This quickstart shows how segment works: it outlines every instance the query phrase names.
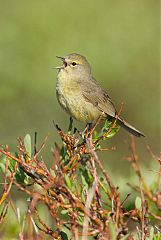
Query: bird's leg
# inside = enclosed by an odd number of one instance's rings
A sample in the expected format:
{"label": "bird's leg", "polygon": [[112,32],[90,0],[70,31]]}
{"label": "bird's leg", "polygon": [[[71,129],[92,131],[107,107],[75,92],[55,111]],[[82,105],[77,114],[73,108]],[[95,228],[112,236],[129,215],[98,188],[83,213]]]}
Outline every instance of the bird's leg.
{"label": "bird's leg", "polygon": [[72,129],[73,125],[73,119],[70,115],[69,127],[68,128],[68,133],[70,133]]}
{"label": "bird's leg", "polygon": [[75,127],[74,126],[73,134],[77,134],[75,133],[78,132],[78,129]]}
{"label": "bird's leg", "polygon": [[92,128],[92,123],[87,123],[88,130],[89,132]]}

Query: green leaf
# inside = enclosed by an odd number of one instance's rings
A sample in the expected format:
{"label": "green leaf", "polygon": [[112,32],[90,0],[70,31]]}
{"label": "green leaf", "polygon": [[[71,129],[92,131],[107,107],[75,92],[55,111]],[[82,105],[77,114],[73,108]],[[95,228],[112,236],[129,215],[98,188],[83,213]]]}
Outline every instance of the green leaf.
{"label": "green leaf", "polygon": [[109,192],[108,188],[105,183],[104,180],[105,179],[101,177],[100,180],[100,185],[105,193],[108,194],[109,194]]}
{"label": "green leaf", "polygon": [[152,239],[156,240],[160,240],[161,238],[161,233],[159,233],[153,236],[155,237]]}
{"label": "green leaf", "polygon": [[114,128],[112,128],[111,127],[112,127],[113,123],[114,120],[111,118],[110,118],[106,119],[106,120],[103,127],[101,131],[101,135],[102,135],[108,132],[110,128],[112,129],[110,131],[106,136],[105,139],[107,138],[111,138],[119,131],[120,127],[116,122],[116,124]]}
{"label": "green leaf", "polygon": [[50,172],[55,179],[56,175],[55,171],[51,168],[50,167]]}
{"label": "green leaf", "polygon": [[156,181],[154,181],[151,185],[151,190],[154,191],[156,190],[158,186]]}
{"label": "green leaf", "polygon": [[67,215],[65,214],[69,213],[70,209],[63,209],[61,212],[62,215]]}
{"label": "green leaf", "polygon": [[5,173],[5,164],[1,162],[0,163],[0,169],[2,173]]}
{"label": "green leaf", "polygon": [[73,186],[74,188],[73,182],[68,175],[64,175],[64,178],[67,186],[72,192],[73,190]]}
{"label": "green leaf", "polygon": [[[28,176],[24,171],[22,166],[18,164],[18,167],[16,171],[15,178],[18,183],[28,184],[32,183],[29,181],[31,181],[31,177]],[[16,163],[13,159],[9,158],[9,170],[11,173],[14,169]]]}
{"label": "green leaf", "polygon": [[68,240],[68,237],[66,233],[62,231],[60,233],[63,240]]}
{"label": "green leaf", "polygon": [[135,200],[135,204],[136,210],[137,208],[140,212],[142,209],[142,202],[140,197],[138,195]]}
{"label": "green leaf", "polygon": [[117,231],[116,231],[114,222],[111,220],[109,222],[109,228],[111,239],[112,240],[116,240],[117,238]]}
{"label": "green leaf", "polygon": [[150,233],[149,240],[153,240],[154,238],[154,228],[153,225],[150,229]]}
{"label": "green leaf", "polygon": [[80,168],[80,170],[82,174],[82,176],[83,176],[85,181],[88,185],[89,186],[93,181],[93,176],[87,168]]}
{"label": "green leaf", "polygon": [[95,130],[93,134],[93,141],[97,141],[97,140],[99,137],[99,135],[96,130]]}
{"label": "green leaf", "polygon": [[[18,163],[18,168],[16,169],[16,173],[14,177],[18,183],[29,184],[30,184],[30,182],[31,178],[25,173],[22,167],[22,165],[21,167]],[[14,170],[16,162],[12,159],[8,157],[8,168],[10,173],[12,173]],[[4,156],[3,155],[2,160],[0,163],[0,168],[3,173],[5,173],[5,168],[6,156]],[[14,155],[17,156],[17,153]]]}
{"label": "green leaf", "polygon": [[31,137],[28,133],[24,138],[24,144],[26,152],[29,158],[31,158],[31,153],[32,155],[31,150]]}
{"label": "green leaf", "polygon": [[6,156],[5,155],[1,155],[0,158],[0,169],[2,173],[5,173],[6,167],[5,166],[6,160]]}
{"label": "green leaf", "polygon": [[8,165],[10,166],[8,166],[11,173],[13,171],[16,163],[13,159],[9,158],[9,164]]}
{"label": "green leaf", "polygon": [[107,135],[106,138],[111,138],[120,130],[120,126],[118,125],[110,131]]}
{"label": "green leaf", "polygon": [[65,159],[68,154],[67,152],[67,148],[64,146],[62,146],[60,153],[60,154],[63,160],[64,159]]}

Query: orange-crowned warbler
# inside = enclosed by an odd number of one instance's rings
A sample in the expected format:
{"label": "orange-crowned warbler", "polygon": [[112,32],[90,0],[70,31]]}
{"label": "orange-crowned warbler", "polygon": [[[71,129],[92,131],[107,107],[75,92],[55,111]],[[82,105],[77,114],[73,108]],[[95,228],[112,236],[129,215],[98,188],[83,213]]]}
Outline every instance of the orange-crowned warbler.
{"label": "orange-crowned warbler", "polygon": [[[68,55],[64,57],[59,57],[63,62],[63,66],[57,67],[58,71],[58,75],[57,79],[56,88],[57,97],[60,104],[69,114],[69,115],[77,120],[82,121],[88,123],[93,123],[101,114],[101,112],[112,117],[112,118],[116,118],[118,114],[112,101],[106,92],[101,87],[92,75],[91,72],[91,68],[89,63],[85,57],[79,54],[74,53]],[[125,130],[138,137],[145,135],[139,131],[124,120],[119,116],[117,121]]]}

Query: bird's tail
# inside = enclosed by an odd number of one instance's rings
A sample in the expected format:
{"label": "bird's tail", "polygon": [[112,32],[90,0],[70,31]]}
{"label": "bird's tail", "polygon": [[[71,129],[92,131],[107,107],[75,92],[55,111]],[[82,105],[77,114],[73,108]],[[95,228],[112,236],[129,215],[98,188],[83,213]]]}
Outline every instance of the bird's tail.
{"label": "bird's tail", "polygon": [[145,135],[132,126],[124,120],[123,119],[119,117],[118,120],[121,126],[126,130],[132,134],[137,137],[141,137],[141,136],[145,137]]}

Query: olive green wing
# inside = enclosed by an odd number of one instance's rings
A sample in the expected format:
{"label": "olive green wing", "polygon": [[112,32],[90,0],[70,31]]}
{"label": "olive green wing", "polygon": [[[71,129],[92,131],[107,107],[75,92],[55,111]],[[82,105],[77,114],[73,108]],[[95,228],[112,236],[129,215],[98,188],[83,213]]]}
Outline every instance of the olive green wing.
{"label": "olive green wing", "polygon": [[[87,81],[81,84],[81,87],[83,96],[86,100],[87,101],[91,103],[95,106],[101,111],[105,113],[110,116],[115,117],[117,113],[115,108],[110,98],[107,94],[98,84],[95,79],[92,78],[90,82],[87,86]],[[118,119],[119,124],[126,130],[132,134],[138,137],[142,136],[146,136],[120,117]]]}
{"label": "olive green wing", "polygon": [[88,84],[88,86],[86,81],[84,82],[82,82],[81,87],[83,97],[87,100],[85,101],[87,101],[91,103],[95,106],[102,112],[106,113],[106,114],[111,116],[114,117],[116,116],[116,110],[110,98],[107,94],[96,81],[96,80],[92,78]]}

